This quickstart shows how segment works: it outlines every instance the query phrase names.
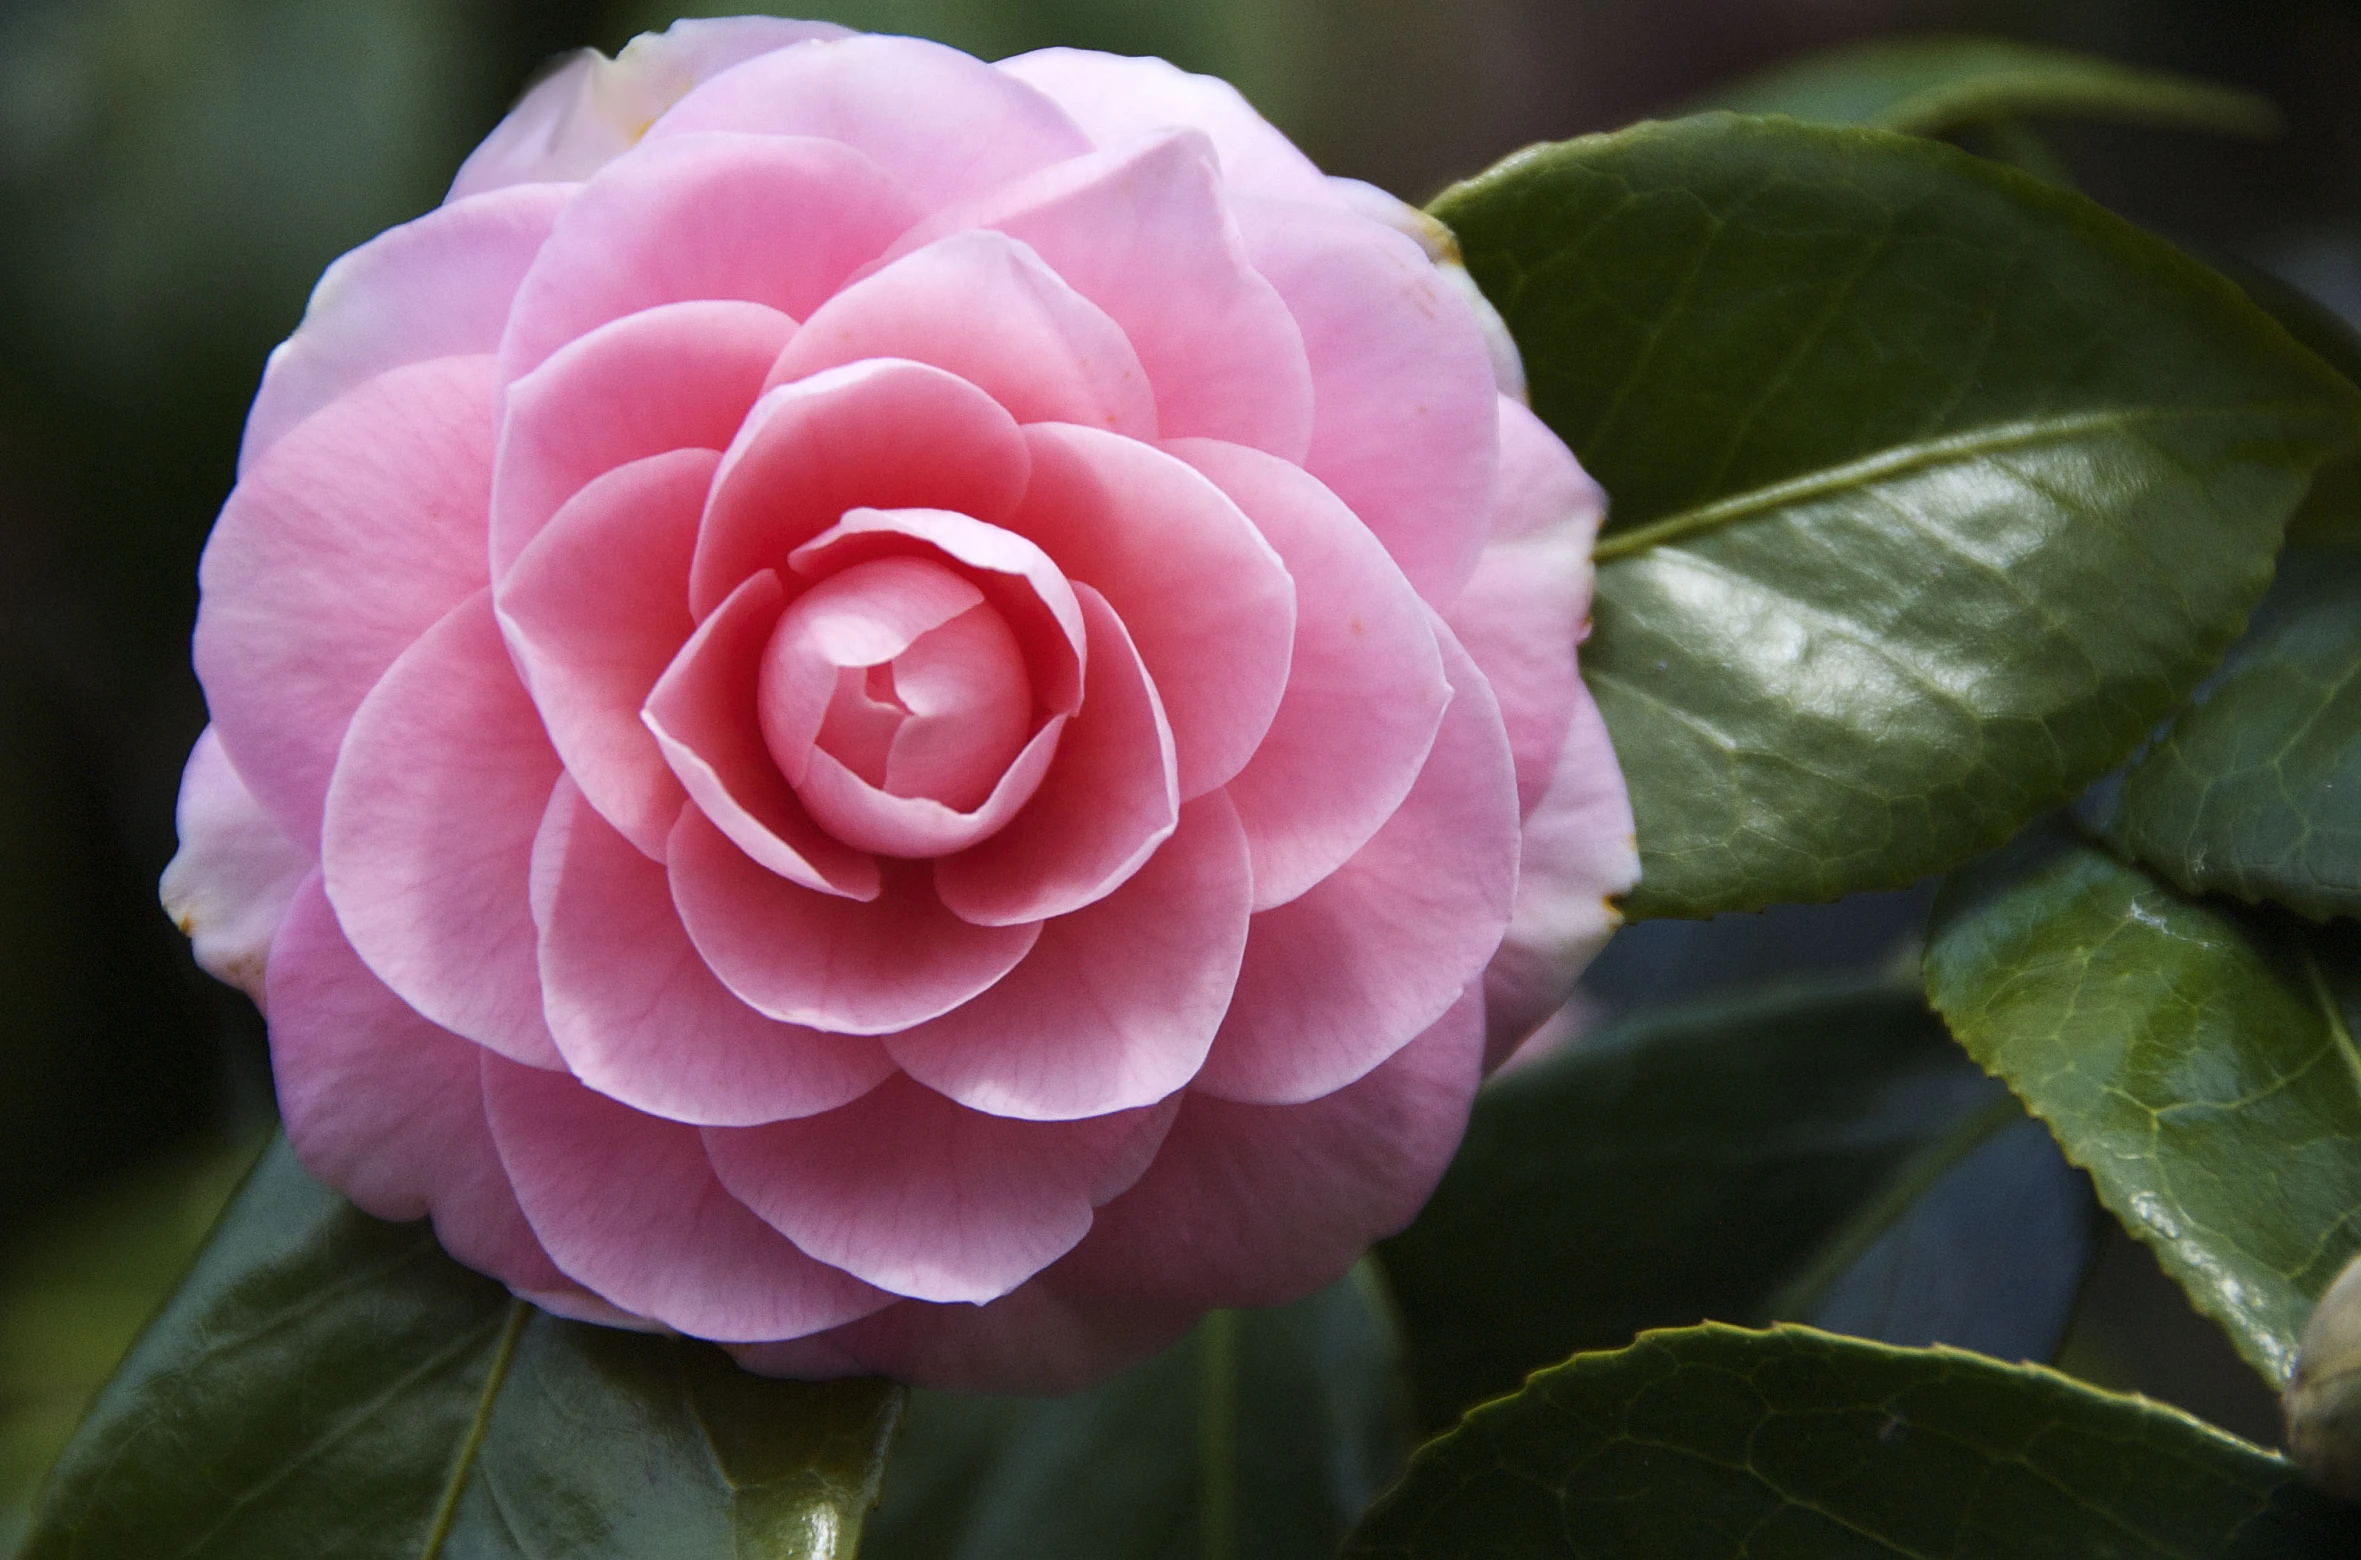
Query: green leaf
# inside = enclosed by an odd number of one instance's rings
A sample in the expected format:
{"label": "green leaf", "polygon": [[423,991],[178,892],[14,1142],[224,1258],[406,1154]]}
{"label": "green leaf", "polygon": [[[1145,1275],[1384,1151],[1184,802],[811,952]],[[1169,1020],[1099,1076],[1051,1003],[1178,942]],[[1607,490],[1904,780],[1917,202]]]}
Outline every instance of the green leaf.
{"label": "green leaf", "polygon": [[[1465,1143],[1423,1214],[1380,1252],[1405,1320],[1423,1424],[1447,1425],[1472,1402],[1513,1389],[1529,1370],[1577,1350],[1621,1347],[1642,1330],[1703,1320],[1763,1321],[1783,1286],[1818,1268],[1815,1281],[1776,1302],[1798,1316],[1903,1208],[1887,1207],[1878,1223],[1856,1227],[1855,1216],[1907,1171],[1924,1187],[1982,1138],[1945,1139],[1981,1115],[1993,1091],[1915,994],[1882,987],[1829,987],[1709,1003],[1643,1016],[1503,1077],[1480,1095]],[[1815,1262],[1834,1241],[1847,1248],[1833,1266]]]}
{"label": "green leaf", "polygon": [[2361,1535],[2350,1513],[2307,1491],[2287,1462],[2173,1409],[2091,1389],[2043,1367],[2012,1365],[1951,1349],[1904,1350],[1787,1326],[1762,1333],[1710,1326],[1651,1335],[1619,1353],[1583,1355],[1539,1375],[1517,1396],[1476,1409],[1459,1429],[1421,1449],[1402,1483],[1373,1510],[1344,1551],[1352,1560],[1632,1560],[1802,1560],[2016,1560],[2025,1557],[2191,1560],[2206,1556],[2329,1555]]}
{"label": "green leaf", "polygon": [[2114,784],[2092,796],[2086,814],[2113,844],[2190,892],[2221,891],[2252,903],[2271,900],[2313,918],[2361,915],[2361,552],[2291,548],[2283,559],[2280,582],[2257,616],[2257,623],[2189,711]]}
{"label": "green leaf", "polygon": [[1535,148],[1444,194],[1434,206],[1523,349],[1535,408],[1570,444],[1615,503],[1600,543],[1596,630],[1583,659],[1633,791],[1644,877],[1626,913],[1695,915],[1905,883],[1988,850],[2119,762],[2220,658],[2266,585],[2283,524],[2315,467],[2348,437],[2361,397],[2224,280],[2085,200],[1936,142],[1869,131],[1715,115]]}
{"label": "green leaf", "polygon": [[[2267,273],[2248,268],[2232,271],[2239,284],[2295,338],[2351,383],[2361,386],[2361,336],[2349,321],[2299,289]],[[2318,470],[2312,488],[2289,524],[2289,541],[2308,545],[2361,547],[2361,428],[2356,428],[2350,450]]]}
{"label": "green leaf", "polygon": [[1407,1450],[1407,1414],[1394,1325],[1374,1271],[1366,1263],[1346,1279],[1302,1303],[1272,1310],[1216,1313],[1181,1345],[1097,1388],[1057,1402],[913,1392],[907,1424],[862,1554],[869,1560],[1310,1560],[1332,1555],[1345,1532],[1398,1471]]}
{"label": "green leaf", "polygon": [[2311,1305],[2361,1244],[2361,1069],[2351,1033],[2361,936],[2192,899],[2096,848],[2044,830],[1953,880],[1937,904],[1926,961],[1931,1000],[1975,1059],[2006,1080],[2093,1178],[2100,1196],[2274,1387],[2285,1385]]}
{"label": "green leaf", "polygon": [[267,1152],[190,1275],[108,1386],[52,1474],[22,1560],[95,1560],[169,1554],[180,1560],[454,1559],[815,1559],[852,1556],[901,1407],[901,1391],[881,1382],[789,1383],[752,1378],[711,1345],[558,1321],[443,1256],[426,1224],[388,1225],[368,1218],[308,1179],[281,1141]]}
{"label": "green leaf", "polygon": [[2130,67],[2102,58],[1998,38],[1967,36],[1924,36],[1881,40],[1806,58],[1714,93],[1696,106],[1874,128],[1929,136],[2019,116],[2089,118],[2253,136],[2271,136],[2285,128],[2279,113],[2266,97],[2168,72]]}

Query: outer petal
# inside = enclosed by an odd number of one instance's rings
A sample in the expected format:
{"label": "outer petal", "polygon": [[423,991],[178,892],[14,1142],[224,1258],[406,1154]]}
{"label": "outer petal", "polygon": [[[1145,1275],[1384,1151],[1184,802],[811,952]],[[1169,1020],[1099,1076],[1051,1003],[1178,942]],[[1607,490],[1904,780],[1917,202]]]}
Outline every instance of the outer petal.
{"label": "outer petal", "polygon": [[353,720],[328,798],[322,852],[328,895],[347,934],[370,968],[408,1003],[433,1022],[535,1067],[563,1066],[543,1020],[529,893],[532,842],[561,769],[502,643],[486,589],[455,608],[396,662]]}
{"label": "outer petal", "polygon": [[707,489],[719,456],[709,450],[678,450],[618,467],[579,491],[524,552],[495,595],[501,627],[558,754],[595,807],[643,852],[659,859],[685,795],[639,712],[668,664],[694,630],[687,603],[686,577]]}
{"label": "outer petal", "polygon": [[1497,391],[1483,333],[1470,307],[1411,239],[1351,213],[1245,199],[1236,208],[1254,263],[1279,290],[1301,329],[1314,377],[1315,431],[1307,466],[1371,527],[1430,605],[1448,606],[1469,576],[1488,533],[1498,447]]}
{"label": "outer petal", "polygon": [[1028,247],[995,232],[969,231],[952,235],[894,261],[842,291],[812,314],[770,371],[769,385],[786,384],[824,370],[871,358],[899,358],[934,364],[982,388],[1020,422],[1061,421],[1106,428],[1139,440],[1157,437],[1157,407],[1147,374],[1118,324],[1052,272]]}
{"label": "outer petal", "polygon": [[1481,1001],[1472,988],[1426,1031],[1365,1077],[1336,1093],[1296,1106],[1234,1104],[1191,1089],[1155,1163],[1131,1191],[1100,1210],[1090,1237],[1054,1275],[1063,1289],[1114,1305],[1264,1306],[1292,1302],[1340,1276],[1372,1241],[1400,1230],[1423,1205],[1458,1146],[1479,1076],[1483,1025]]}
{"label": "outer petal", "polygon": [[1494,540],[1511,540],[1543,532],[1569,533],[1588,550],[1606,513],[1606,495],[1581,467],[1567,446],[1525,406],[1504,394],[1498,401],[1500,468],[1491,524]]}
{"label": "outer petal", "polygon": [[766,370],[796,328],[791,318],[758,304],[730,300],[663,305],[613,322],[575,341],[509,387],[491,499],[492,571],[501,576],[560,507],[592,479],[631,461],[681,448],[726,449],[757,396]]}
{"label": "outer petal", "polygon": [[820,892],[872,900],[880,890],[877,864],[868,856],[832,838],[813,821],[768,752],[758,722],[759,664],[786,597],[776,574],[766,571],[750,579],[699,626],[649,696],[642,717],[699,813],[764,870]]}
{"label": "outer petal", "polygon": [[516,294],[501,348],[504,379],[528,372],[569,341],[614,319],[657,305],[700,299],[737,299],[763,304],[799,320],[807,315],[918,220],[921,208],[889,174],[851,147],[818,139],[716,134],[670,138],[624,158],[595,178],[569,206]]}
{"label": "outer petal", "polygon": [[1535,807],[1555,768],[1578,692],[1574,650],[1585,625],[1591,570],[1587,540],[1564,529],[1488,546],[1466,589],[1445,616],[1498,697],[1515,761],[1521,811]]}
{"label": "outer petal", "polygon": [[995,187],[1091,148],[1081,133],[1050,100],[955,49],[912,38],[872,35],[768,54],[719,75],[680,101],[650,131],[651,140],[712,129],[822,138],[850,145],[882,164],[931,208]]}
{"label": "outer petal", "polygon": [[1118,615],[1154,681],[1171,724],[1181,797],[1190,799],[1226,782],[1242,769],[1263,739],[1285,691],[1295,627],[1295,586],[1277,552],[1231,500],[1182,461],[1143,444],[1088,427],[1045,426],[1026,429],[1033,456],[1033,483],[1009,527],[1031,538],[1074,579],[1095,586]]}
{"label": "outer petal", "polygon": [[692,942],[716,975],[747,1005],[772,1018],[847,1035],[886,1033],[937,1016],[984,991],[1020,962],[1039,937],[1038,923],[999,927],[976,926],[951,915],[932,892],[922,865],[896,863],[883,869],[879,896],[865,902],[814,891],[767,871],[751,860],[694,806],[685,808],[669,848],[672,893]]}
{"label": "outer petal", "polygon": [[522,1290],[563,1290],[571,1287],[531,1235],[490,1138],[478,1077],[480,1049],[420,1017],[372,975],[346,942],[315,873],[297,893],[270,963],[272,1057],[280,1109],[290,1145],[305,1166],[376,1217],[405,1221],[433,1213],[438,1238],[457,1258]]}
{"label": "outer petal", "polygon": [[690,1124],[745,1125],[827,1111],[860,1096],[895,1070],[879,1044],[766,1020],[729,993],[698,957],[678,917],[663,868],[636,850],[589,807],[572,783],[560,781],[535,846],[534,877],[541,973],[552,1035],[571,1072],[591,1087],[639,1110]]}
{"label": "outer petal", "polygon": [[1230,1000],[1246,939],[1253,885],[1245,837],[1227,800],[1218,791],[1184,806],[1180,828],[1128,882],[1097,904],[1047,923],[1033,952],[993,988],[940,1018],[887,1037],[885,1047],[911,1076],[966,1106],[995,1115],[1036,1120],[1070,1119],[1149,1105],[1181,1089],[1200,1068]]}
{"label": "outer petal", "polygon": [[1352,860],[1301,898],[1255,916],[1235,999],[1193,1092],[1262,1104],[1288,1104],[1324,1097],[1363,1075],[1445,1014],[1493,955],[1508,923],[1517,877],[1518,822],[1511,757],[1496,705],[1465,651],[1436,625],[1454,695],[1425,768],[1399,811]]}
{"label": "outer petal", "polygon": [[1075,589],[1091,639],[1082,713],[1064,728],[1056,760],[1028,806],[1001,832],[935,865],[935,888],[950,911],[979,926],[1016,926],[1067,914],[1102,899],[1131,877],[1176,828],[1180,806],[1172,735],[1155,687],[1118,618],[1102,596],[1085,584]]}
{"label": "outer petal", "polygon": [[1074,159],[980,199],[945,210],[900,239],[888,259],[965,228],[990,228],[1022,242],[1121,327],[1149,376],[1163,434],[1229,439],[1300,462],[1309,450],[1313,408],[1311,376],[1300,333],[1279,294],[1248,262],[1240,235],[1226,208],[1212,146],[1199,131],[1164,134],[1132,147]]}
{"label": "outer petal", "polygon": [[1488,1024],[1487,1069],[1498,1066],[1533,1029],[1566,1001],[1580,972],[1621,922],[1611,899],[1639,881],[1639,865],[1629,798],[1604,725],[1586,689],[1577,682],[1574,714],[1550,784],[1524,824],[1522,861],[1514,912],[1506,937],[1484,976]]}
{"label": "outer petal", "polygon": [[1067,1122],[1016,1122],[967,1110],[908,1079],[896,1078],[851,1105],[825,1115],[755,1128],[709,1129],[704,1138],[722,1183],[804,1251],[895,1293],[925,1300],[981,1302],[1006,1294],[1073,1247],[1090,1228],[1093,1208],[1134,1184],[1155,1152],[1173,1112],[1160,1108]]}
{"label": "outer petal", "polygon": [[274,445],[232,492],[204,552],[194,654],[220,740],[271,817],[294,840],[317,841],[330,773],[352,714],[388,667],[417,637],[484,583],[483,539],[491,460],[493,361],[479,357],[437,360],[387,372],[339,400]]}
{"label": "outer petal", "polygon": [[317,283],[296,332],[272,352],[246,424],[237,467],[241,476],[285,433],[341,395],[383,372],[436,358],[488,354],[497,348],[519,284],[573,191],[564,185],[522,185],[443,207],[376,237],[332,262]]}
{"label": "outer petal", "polygon": [[488,1053],[482,1057],[484,1095],[495,1141],[528,1221],[557,1266],[602,1297],[695,1336],[732,1342],[793,1337],[839,1324],[889,1303],[889,1297],[800,1253],[721,1188],[704,1153],[696,1128],[639,1113],[596,1094],[567,1075],[520,1068]]}
{"label": "outer petal", "polygon": [[874,1373],[947,1391],[1039,1396],[1070,1394],[1150,1356],[1188,1332],[1203,1310],[1161,1305],[1145,1298],[1117,1306],[1067,1293],[1057,1266],[1009,1293],[982,1306],[904,1301],[824,1334],[786,1342],[738,1346],[731,1351],[744,1366],[759,1373],[813,1380]]}
{"label": "outer petal", "polygon": [[638,140],[650,123],[698,83],[754,55],[810,40],[849,37],[848,30],[830,23],[790,21],[767,17],[677,20],[663,33],[636,36],[613,61],[585,48],[535,85],[463,164],[447,199],[454,202],[479,192],[526,180],[582,180]]}
{"label": "outer petal", "polygon": [[1179,441],[1167,447],[1219,485],[1257,525],[1296,581],[1296,625],[1287,687],[1270,727],[1247,766],[1226,786],[1245,826],[1253,855],[1256,910],[1268,909],[1298,897],[1353,856],[1398,809],[1424,765],[1451,696],[1427,610],[1378,541],[1337,497],[1300,469],[1244,447],[1207,441]]}
{"label": "outer petal", "polygon": [[161,878],[160,895],[164,908],[191,942],[197,963],[215,977],[244,991],[260,1005],[265,1002],[265,974],[269,950],[298,886],[315,870],[312,853],[289,839],[260,807],[209,728],[199,736],[185,767],[175,816],[180,847]]}
{"label": "outer petal", "polygon": [[1314,164],[1254,110],[1233,86],[1217,78],[1184,72],[1160,59],[1127,57],[1067,48],[1050,48],[1000,61],[997,68],[1047,93],[1101,148],[1118,148],[1179,127],[1206,133],[1219,152],[1225,183],[1234,191],[1327,205],[1341,201]]}

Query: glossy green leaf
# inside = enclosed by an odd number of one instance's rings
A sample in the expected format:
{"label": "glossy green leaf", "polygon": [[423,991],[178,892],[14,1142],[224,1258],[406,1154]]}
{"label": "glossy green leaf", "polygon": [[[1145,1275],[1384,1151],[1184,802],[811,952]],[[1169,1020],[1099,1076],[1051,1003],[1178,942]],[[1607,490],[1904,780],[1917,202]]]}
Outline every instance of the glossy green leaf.
{"label": "glossy green leaf", "polygon": [[[2361,336],[2352,323],[2301,290],[2266,273],[2250,270],[2232,271],[2245,290],[2301,343],[2353,384],[2361,385]],[[2289,541],[2311,545],[2361,547],[2361,436],[2352,449],[2317,472],[2313,487],[2289,524]]]}
{"label": "glossy green leaf", "polygon": [[1435,203],[1523,350],[1535,406],[1613,496],[1585,665],[1631,784],[1645,874],[1627,913],[1694,915],[1908,882],[1989,849],[2120,761],[2220,658],[2266,585],[2283,524],[2316,465],[2342,447],[2361,397],[2224,280],[2087,201],[1936,142],[1872,131],[1715,115],[1527,150]]}
{"label": "glossy green leaf", "polygon": [[2283,129],[2281,117],[2267,98],[2173,73],[2132,67],[2106,59],[2007,39],[1969,36],[1921,36],[1878,40],[1796,61],[1710,95],[1697,106],[1861,126],[1919,135],[1942,135],[1966,126],[2023,116],[2088,118],[2263,136]]}
{"label": "glossy green leaf", "polygon": [[1367,1266],[1296,1306],[1214,1314],[1182,1343],[1100,1387],[1054,1402],[917,1392],[862,1554],[873,1560],[1323,1560],[1396,1473],[1408,1448],[1406,1403],[1394,1325],[1374,1271]]}
{"label": "glossy green leaf", "polygon": [[2291,548],[2254,627],[2188,711],[2115,782],[2091,797],[2085,814],[2116,846],[2191,892],[2221,891],[2251,902],[2274,901],[2315,919],[2361,915],[2361,552]]}
{"label": "glossy green leaf", "polygon": [[2275,1387],[2287,1381],[2309,1307],[2361,1244],[2361,1060],[2351,1036],[2361,941],[2350,927],[2319,931],[2292,920],[2189,898],[2095,847],[2044,830],[1953,880],[1937,907],[1926,960],[1930,997],[1961,1042],[2049,1124],[2071,1159],[2091,1172],[2101,1198]]}
{"label": "glossy green leaf", "polygon": [[[1445,1426],[1472,1402],[1513,1389],[1528,1371],[1578,1350],[1619,1348],[1644,1329],[1716,1320],[1755,1322],[1884,1189],[1990,1102],[1992,1088],[1913,993],[1878,987],[1808,989],[1647,1014],[1502,1077],[1480,1096],[1464,1145],[1420,1219],[1380,1249],[1408,1334],[1422,1423]],[[1876,1237],[1881,1221],[1806,1288],[1779,1298],[1795,1317]],[[1926,1162],[1937,1172],[1975,1144],[1973,1137]]]}
{"label": "glossy green leaf", "polygon": [[1908,1351],[1793,1327],[1757,1332],[1714,1326],[1651,1334],[1622,1352],[1584,1355],[1536,1376],[1517,1396],[1476,1409],[1459,1429],[1421,1449],[1402,1483],[1371,1512],[1344,1552],[1354,1560],[2080,1560],[2154,1560],[2343,1554],[2361,1535],[2352,1513],[2308,1492],[2287,1462],[2168,1407],[2089,1389],[2055,1372],[1946,1349]]}
{"label": "glossy green leaf", "polygon": [[321,1556],[415,1560],[846,1560],[854,1551],[901,1408],[902,1392],[881,1382],[783,1383],[748,1376],[712,1345],[558,1321],[446,1258],[424,1224],[389,1225],[365,1217],[306,1177],[281,1142],[268,1151],[182,1286],[97,1401],[45,1488],[23,1560],[107,1560],[168,1553],[182,1560],[315,1560]]}

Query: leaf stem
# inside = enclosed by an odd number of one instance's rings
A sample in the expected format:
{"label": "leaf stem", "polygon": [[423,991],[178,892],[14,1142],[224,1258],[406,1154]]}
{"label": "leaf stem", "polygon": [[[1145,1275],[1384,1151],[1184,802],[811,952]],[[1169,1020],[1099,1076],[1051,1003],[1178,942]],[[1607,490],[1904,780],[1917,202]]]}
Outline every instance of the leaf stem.
{"label": "leaf stem", "polygon": [[1200,1467],[1200,1527],[1202,1560],[1231,1560],[1236,1550],[1237,1476],[1236,1421],[1237,1417],[1238,1315],[1232,1310],[1217,1310],[1209,1313],[1200,1327],[1198,1443]]}
{"label": "leaf stem", "polygon": [[522,1299],[511,1299],[472,1421],[456,1458],[420,1554],[420,1560],[439,1560],[455,1521],[458,1504],[472,1474],[486,1434],[493,1406],[508,1374],[523,1327],[534,1309]]}
{"label": "leaf stem", "polygon": [[2015,1096],[2004,1090],[1988,1103],[1971,1112],[1940,1137],[1910,1156],[1877,1195],[1821,1245],[1807,1266],[1767,1301],[1761,1320],[1806,1320],[1811,1307],[1922,1197],[1950,1171],[1997,1134],[2025,1116]]}

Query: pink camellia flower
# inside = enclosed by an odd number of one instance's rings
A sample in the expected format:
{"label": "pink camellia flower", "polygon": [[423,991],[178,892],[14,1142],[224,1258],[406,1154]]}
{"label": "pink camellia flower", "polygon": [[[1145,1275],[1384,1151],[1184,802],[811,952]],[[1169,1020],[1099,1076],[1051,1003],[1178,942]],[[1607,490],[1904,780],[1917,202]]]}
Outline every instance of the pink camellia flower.
{"label": "pink camellia flower", "polygon": [[1415,212],[1318,171],[1225,85],[1151,62],[1054,49],[990,65],[932,43],[752,18],[687,24],[544,81],[468,161],[443,206],[336,261],[263,378],[231,495],[206,552],[195,653],[214,722],[190,759],[166,900],[208,966],[264,1003],[287,1134],[306,1165],[378,1216],[431,1217],[450,1251],[555,1312],[721,1340],[756,1369],[1024,1392],[1070,1389],[1173,1339],[1207,1308],[1299,1298],[1413,1216],[1457,1144],[1478,1078],[1562,998],[1634,874],[1628,800],[1576,670],[1600,495],[1514,394],[1515,359]]}

